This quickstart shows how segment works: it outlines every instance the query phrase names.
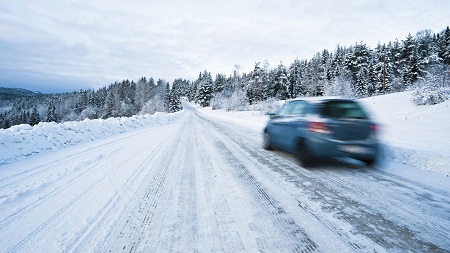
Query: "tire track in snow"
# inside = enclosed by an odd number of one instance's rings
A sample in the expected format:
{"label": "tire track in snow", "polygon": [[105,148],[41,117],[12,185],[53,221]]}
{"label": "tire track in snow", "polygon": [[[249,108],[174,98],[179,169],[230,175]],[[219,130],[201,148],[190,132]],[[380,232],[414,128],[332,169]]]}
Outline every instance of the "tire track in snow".
{"label": "tire track in snow", "polygon": [[195,184],[197,204],[195,209],[191,210],[196,213],[197,221],[197,234],[196,241],[192,242],[195,246],[191,251],[208,252],[233,252],[245,250],[243,242],[239,232],[239,226],[233,216],[236,215],[230,208],[229,197],[224,194],[224,187],[229,187],[229,185],[224,185],[223,178],[219,169],[218,171],[218,166],[214,166],[214,157],[211,156],[208,144],[211,140],[205,140],[205,130],[202,126],[203,122],[193,115],[190,129],[193,129],[189,136],[191,137],[187,144],[188,146],[187,158],[192,154],[194,159],[191,165],[194,171],[196,180]]}
{"label": "tire track in snow", "polygon": [[[329,182],[334,182],[342,188],[338,190],[344,195],[350,193],[364,196],[364,205],[367,206],[375,204],[378,210],[395,210],[395,212],[390,212],[389,215],[394,217],[398,226],[405,224],[402,230],[409,237],[417,237],[416,233],[425,237],[432,234],[434,238],[442,237],[442,240],[433,240],[442,242],[440,246],[428,243],[421,239],[420,243],[425,251],[426,249],[438,252],[440,247],[446,248],[450,248],[450,242],[446,243],[445,238],[450,238],[450,198],[443,196],[439,193],[428,196],[423,196],[422,190],[428,195],[430,191],[421,187],[416,187],[406,180],[393,181],[391,177],[379,173],[370,173],[372,171],[363,170],[357,173],[369,173],[371,174],[365,180],[369,179],[376,182],[381,185],[385,186],[386,191],[381,191],[377,188],[371,187],[370,182],[362,185],[360,181],[356,180],[355,175],[352,170],[341,172],[342,177],[337,177],[329,172],[330,168],[325,168],[327,172],[322,169],[315,171],[315,172]],[[402,197],[397,198],[392,195],[401,196],[407,196],[419,204],[414,204]],[[420,224],[421,230],[406,227],[411,226],[411,220],[416,226]],[[388,191],[390,189],[396,189],[394,194],[392,190]],[[393,220],[390,216],[389,220]],[[413,221],[410,217],[414,217]]]}
{"label": "tire track in snow", "polygon": [[72,207],[73,207],[75,203],[85,196],[94,189],[99,186],[100,182],[101,182],[106,178],[103,176],[79,194],[73,199],[48,218],[12,248],[7,251],[10,252],[18,252],[33,251],[32,247],[35,243],[29,241],[33,240],[36,241],[40,241],[40,238],[35,238],[38,236],[43,238],[47,235],[41,232],[52,223],[58,224],[58,220],[59,221],[64,218],[63,214]]}
{"label": "tire track in snow", "polygon": [[[80,164],[78,163],[71,165],[81,169],[81,173],[68,181],[64,182],[64,186],[60,187],[23,209],[18,213],[14,214],[7,219],[3,221],[1,228],[7,229],[6,223],[16,226],[18,223],[30,220],[29,214],[33,213],[41,213],[44,220],[40,221],[38,217],[34,214],[31,217],[36,225],[31,231],[19,230],[24,236],[20,238],[23,235],[15,235],[8,240],[10,245],[13,240],[20,239],[11,249],[12,253],[18,250],[23,251],[29,251],[41,242],[45,241],[45,238],[53,233],[54,225],[58,226],[74,215],[73,214],[85,202],[109,184],[108,176],[101,169],[104,162],[109,160],[113,155],[114,157],[122,148],[110,150],[108,156],[102,155],[98,155],[90,162],[83,159],[86,155],[85,151],[71,155],[68,164],[72,161],[85,160]],[[121,164],[121,166],[130,161],[134,161],[137,156],[145,155],[149,148],[155,148],[151,146],[148,146],[129,157]],[[88,224],[84,231],[88,231],[95,226],[92,225],[103,222],[101,215],[92,220],[92,224]],[[109,201],[99,210],[106,214],[114,201],[114,198]],[[53,206],[45,212],[40,211],[43,207],[48,206],[50,202],[63,203],[61,207]],[[119,139],[123,141],[129,138],[136,138],[139,134]],[[70,196],[69,203],[67,200],[61,201],[64,196]],[[131,179],[134,179],[140,173],[136,173]],[[75,246],[83,244],[75,242]],[[3,246],[4,250],[11,247]],[[80,237],[77,240],[83,240],[83,236]],[[84,237],[89,241],[93,239]],[[85,164],[91,164],[87,168]],[[27,227],[31,226],[27,221]],[[83,157],[76,157],[81,154]],[[65,192],[72,192],[66,195]],[[81,189],[86,189],[80,193]]]}
{"label": "tire track in snow", "polygon": [[0,222],[0,231],[4,230],[10,225],[28,214],[37,208],[45,204],[54,196],[60,194],[62,189],[64,189],[69,185],[80,180],[80,178],[89,176],[95,172],[91,169],[96,167],[99,163],[99,161],[102,156],[97,157],[99,158],[94,159],[95,163],[87,168],[75,177],[66,182],[59,187],[54,189],[54,190],[43,196],[39,196],[38,200],[22,208],[18,211],[8,216]]}
{"label": "tire track in snow", "polygon": [[195,154],[193,149],[195,140],[193,135],[192,122],[191,118],[184,122],[185,127],[177,134],[181,137],[176,142],[176,146],[174,152],[174,157],[168,166],[173,173],[170,182],[169,193],[162,204],[162,208],[158,209],[158,215],[153,224],[152,228],[155,232],[155,236],[148,236],[143,248],[144,252],[173,252],[194,251],[197,242],[198,234],[197,200],[196,177],[194,166],[194,158]]}
{"label": "tire track in snow", "polygon": [[[137,191],[133,189],[128,185],[136,185],[138,180],[146,176],[146,166],[152,158],[161,152],[162,142],[155,147],[149,146],[115,166],[107,166],[117,179],[119,185],[115,185],[114,180],[111,179],[107,169],[102,168],[109,181],[117,194],[114,198],[109,201],[105,207],[101,209],[101,213],[97,215],[95,220],[85,227],[80,238],[74,242],[72,246],[68,251],[73,252],[82,252],[88,250],[97,249],[94,251],[100,251],[102,245],[98,245],[107,235],[112,226],[117,222],[119,210],[123,210],[131,199],[137,196]],[[126,183],[120,179],[116,172],[120,169],[127,169],[129,163],[138,159],[143,155],[150,151],[149,154],[138,167],[133,175]],[[123,197],[123,191],[127,195],[128,199]]]}
{"label": "tire track in snow", "polygon": [[[278,238],[271,238],[271,235],[267,235],[263,225],[258,221],[254,221],[249,225],[251,229],[258,233],[256,240],[258,250],[266,251],[279,250],[286,250],[296,252],[313,252],[318,250],[318,246],[286,211],[283,206],[261,183],[250,171],[248,167],[251,162],[247,160],[244,156],[236,154],[238,150],[230,140],[223,136],[220,131],[211,126],[207,123],[205,127],[210,129],[202,131],[209,135],[205,137],[209,140],[214,140],[213,145],[216,153],[215,157],[222,157],[223,161],[216,161],[215,166],[223,167],[223,170],[229,169],[231,174],[250,195],[248,199],[254,209],[253,214],[254,218],[263,219],[268,224],[274,224],[271,227],[272,232],[278,234]],[[209,153],[213,152],[210,148]],[[250,166],[255,168],[255,165]]]}
{"label": "tire track in snow", "polygon": [[160,204],[162,196],[167,194],[167,188],[170,183],[168,178],[173,172],[169,171],[169,165],[175,153],[175,148],[180,139],[180,135],[172,135],[155,154],[155,156],[150,156],[145,168],[151,169],[142,187],[146,187],[143,195],[138,198],[135,203],[131,203],[129,210],[131,214],[125,218],[122,222],[121,228],[110,235],[109,241],[113,240],[110,251],[138,252],[145,244],[148,239],[148,232],[154,221],[155,211]]}

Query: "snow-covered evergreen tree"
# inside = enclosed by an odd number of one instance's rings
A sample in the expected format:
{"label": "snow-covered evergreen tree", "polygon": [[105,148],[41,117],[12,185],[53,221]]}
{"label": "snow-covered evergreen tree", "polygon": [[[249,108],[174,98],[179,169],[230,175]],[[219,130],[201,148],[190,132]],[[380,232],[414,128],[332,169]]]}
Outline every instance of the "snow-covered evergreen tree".
{"label": "snow-covered evergreen tree", "polygon": [[305,95],[305,88],[302,81],[303,77],[302,68],[302,63],[300,60],[296,59],[294,61],[289,68],[288,79],[289,77],[290,87],[289,85],[291,95],[293,98],[297,97],[301,97]]}
{"label": "snow-covered evergreen tree", "polygon": [[149,90],[148,84],[146,79],[147,78],[143,77],[136,83],[134,98],[134,103],[137,111],[140,111],[144,104],[148,100],[149,96],[148,94]]}
{"label": "snow-covered evergreen tree", "polygon": [[255,64],[253,72],[251,74],[251,78],[246,87],[245,86],[246,96],[247,98],[249,103],[252,104],[259,101],[262,101],[264,97],[263,92],[263,82],[264,74],[262,69],[260,66],[260,62],[255,63]]}
{"label": "snow-covered evergreen tree", "polygon": [[358,71],[356,78],[355,89],[355,95],[359,98],[363,98],[368,97],[368,91],[367,86],[368,88],[369,74],[367,68],[363,67]]}
{"label": "snow-covered evergreen tree", "polygon": [[278,99],[283,100],[287,99],[291,97],[291,94],[289,94],[289,84],[286,67],[285,67],[281,61],[276,70],[276,75],[274,80],[272,95],[273,93],[273,97],[275,97]]}
{"label": "snow-covered evergreen tree", "polygon": [[226,82],[226,76],[223,74],[219,73],[218,75],[217,73],[214,83],[214,93],[217,94],[221,93],[224,90]]}
{"label": "snow-covered evergreen tree", "polygon": [[30,115],[29,119],[29,123],[32,127],[33,126],[39,123],[40,121],[40,116],[38,112],[37,113],[37,109],[38,108],[34,107]]}
{"label": "snow-covered evergreen tree", "polygon": [[176,112],[182,110],[181,99],[181,91],[183,83],[184,82],[180,79],[175,79],[177,80],[174,80],[171,91],[169,97],[169,110],[167,110],[171,113]]}
{"label": "snow-covered evergreen tree", "polygon": [[47,122],[57,122],[56,108],[55,105],[51,104],[48,106],[47,115]]}
{"label": "snow-covered evergreen tree", "polygon": [[210,102],[213,96],[213,82],[211,76],[211,74],[205,70],[203,74],[203,75],[200,73],[196,98],[197,103],[201,106],[204,107],[210,106]]}

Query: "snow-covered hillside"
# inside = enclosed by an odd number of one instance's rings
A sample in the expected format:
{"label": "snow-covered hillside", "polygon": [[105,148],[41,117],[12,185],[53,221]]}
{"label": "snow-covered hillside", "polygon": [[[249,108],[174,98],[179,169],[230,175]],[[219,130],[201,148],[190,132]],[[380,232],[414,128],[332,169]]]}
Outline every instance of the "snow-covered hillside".
{"label": "snow-covered hillside", "polygon": [[[363,99],[362,101],[380,124],[382,129],[380,133],[385,151],[383,155],[385,159],[444,174],[450,176],[450,132],[448,128],[450,124],[450,100],[436,105],[415,106],[410,102],[411,96],[410,92],[403,92]],[[133,131],[137,129],[157,124],[161,125],[172,121],[181,116],[183,112],[172,114],[158,113],[154,115],[135,116],[130,118],[112,118],[105,120],[87,120],[79,122],[68,122],[60,124],[52,123],[41,123],[33,127],[26,125],[15,126],[8,129],[0,129],[0,164],[11,163],[36,154],[54,151],[75,144],[104,138],[113,135]],[[224,119],[256,129],[262,129],[269,118],[259,112],[250,111],[240,112],[226,112],[222,110],[213,110],[204,107],[203,112]]]}

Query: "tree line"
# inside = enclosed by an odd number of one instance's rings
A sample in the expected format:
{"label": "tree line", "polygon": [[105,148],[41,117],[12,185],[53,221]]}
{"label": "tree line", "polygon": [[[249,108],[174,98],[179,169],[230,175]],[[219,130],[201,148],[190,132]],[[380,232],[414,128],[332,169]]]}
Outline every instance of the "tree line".
{"label": "tree line", "polygon": [[[169,83],[163,80],[159,79],[155,82],[153,78],[142,77],[137,82],[124,80],[96,90],[81,90],[77,92],[64,93],[60,94],[40,94],[13,99],[1,101],[0,108],[4,108],[0,115],[0,128],[7,128],[14,125],[23,124],[27,124],[34,125],[40,122],[53,122],[76,121],[87,119],[105,119],[111,117],[127,117],[138,114],[152,114],[158,111],[163,112],[173,112],[181,110],[181,103],[179,97],[175,97],[174,88],[171,89]],[[183,83],[189,81],[178,79],[175,81]]]}
{"label": "tree line", "polygon": [[223,108],[229,110],[243,110],[252,105],[268,101],[273,101],[308,96],[334,95],[357,98],[361,98],[408,90],[421,85],[433,90],[446,90],[444,99],[448,99],[448,93],[450,89],[450,29],[448,27],[439,33],[434,33],[430,30],[419,31],[414,37],[410,34],[404,39],[377,45],[373,50],[363,42],[347,47],[339,46],[332,52],[325,50],[316,54],[309,60],[297,60],[286,66],[281,62],[274,68],[267,62],[256,62],[253,69],[246,74],[237,65],[231,75],[219,73],[213,78],[209,71],[200,72],[198,78],[192,81],[180,78],[173,81],[171,85],[165,80],[142,77],[137,82],[126,80],[95,90],[81,90],[77,92],[58,94],[41,94],[2,101],[0,105],[0,127],[5,128],[19,124],[28,124],[33,125],[43,121],[54,122],[127,116],[158,112],[175,112],[182,109],[181,98],[183,97],[204,107],[210,106],[214,109]]}

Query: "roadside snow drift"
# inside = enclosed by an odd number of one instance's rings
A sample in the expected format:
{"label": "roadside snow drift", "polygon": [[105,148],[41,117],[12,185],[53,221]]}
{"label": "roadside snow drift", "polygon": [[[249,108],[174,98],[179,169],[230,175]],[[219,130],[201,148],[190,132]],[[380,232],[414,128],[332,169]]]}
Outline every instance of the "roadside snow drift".
{"label": "roadside snow drift", "polygon": [[174,114],[157,113],[150,115],[140,115],[131,117],[109,118],[105,120],[101,119],[67,122],[58,124],[53,122],[42,122],[32,127],[31,125],[25,124],[14,126],[8,129],[0,129],[0,165],[14,162],[36,154],[45,153],[58,150],[69,146],[86,142],[105,138],[117,134],[125,133],[154,125],[163,125],[172,122],[181,116],[184,112],[172,113]]}

